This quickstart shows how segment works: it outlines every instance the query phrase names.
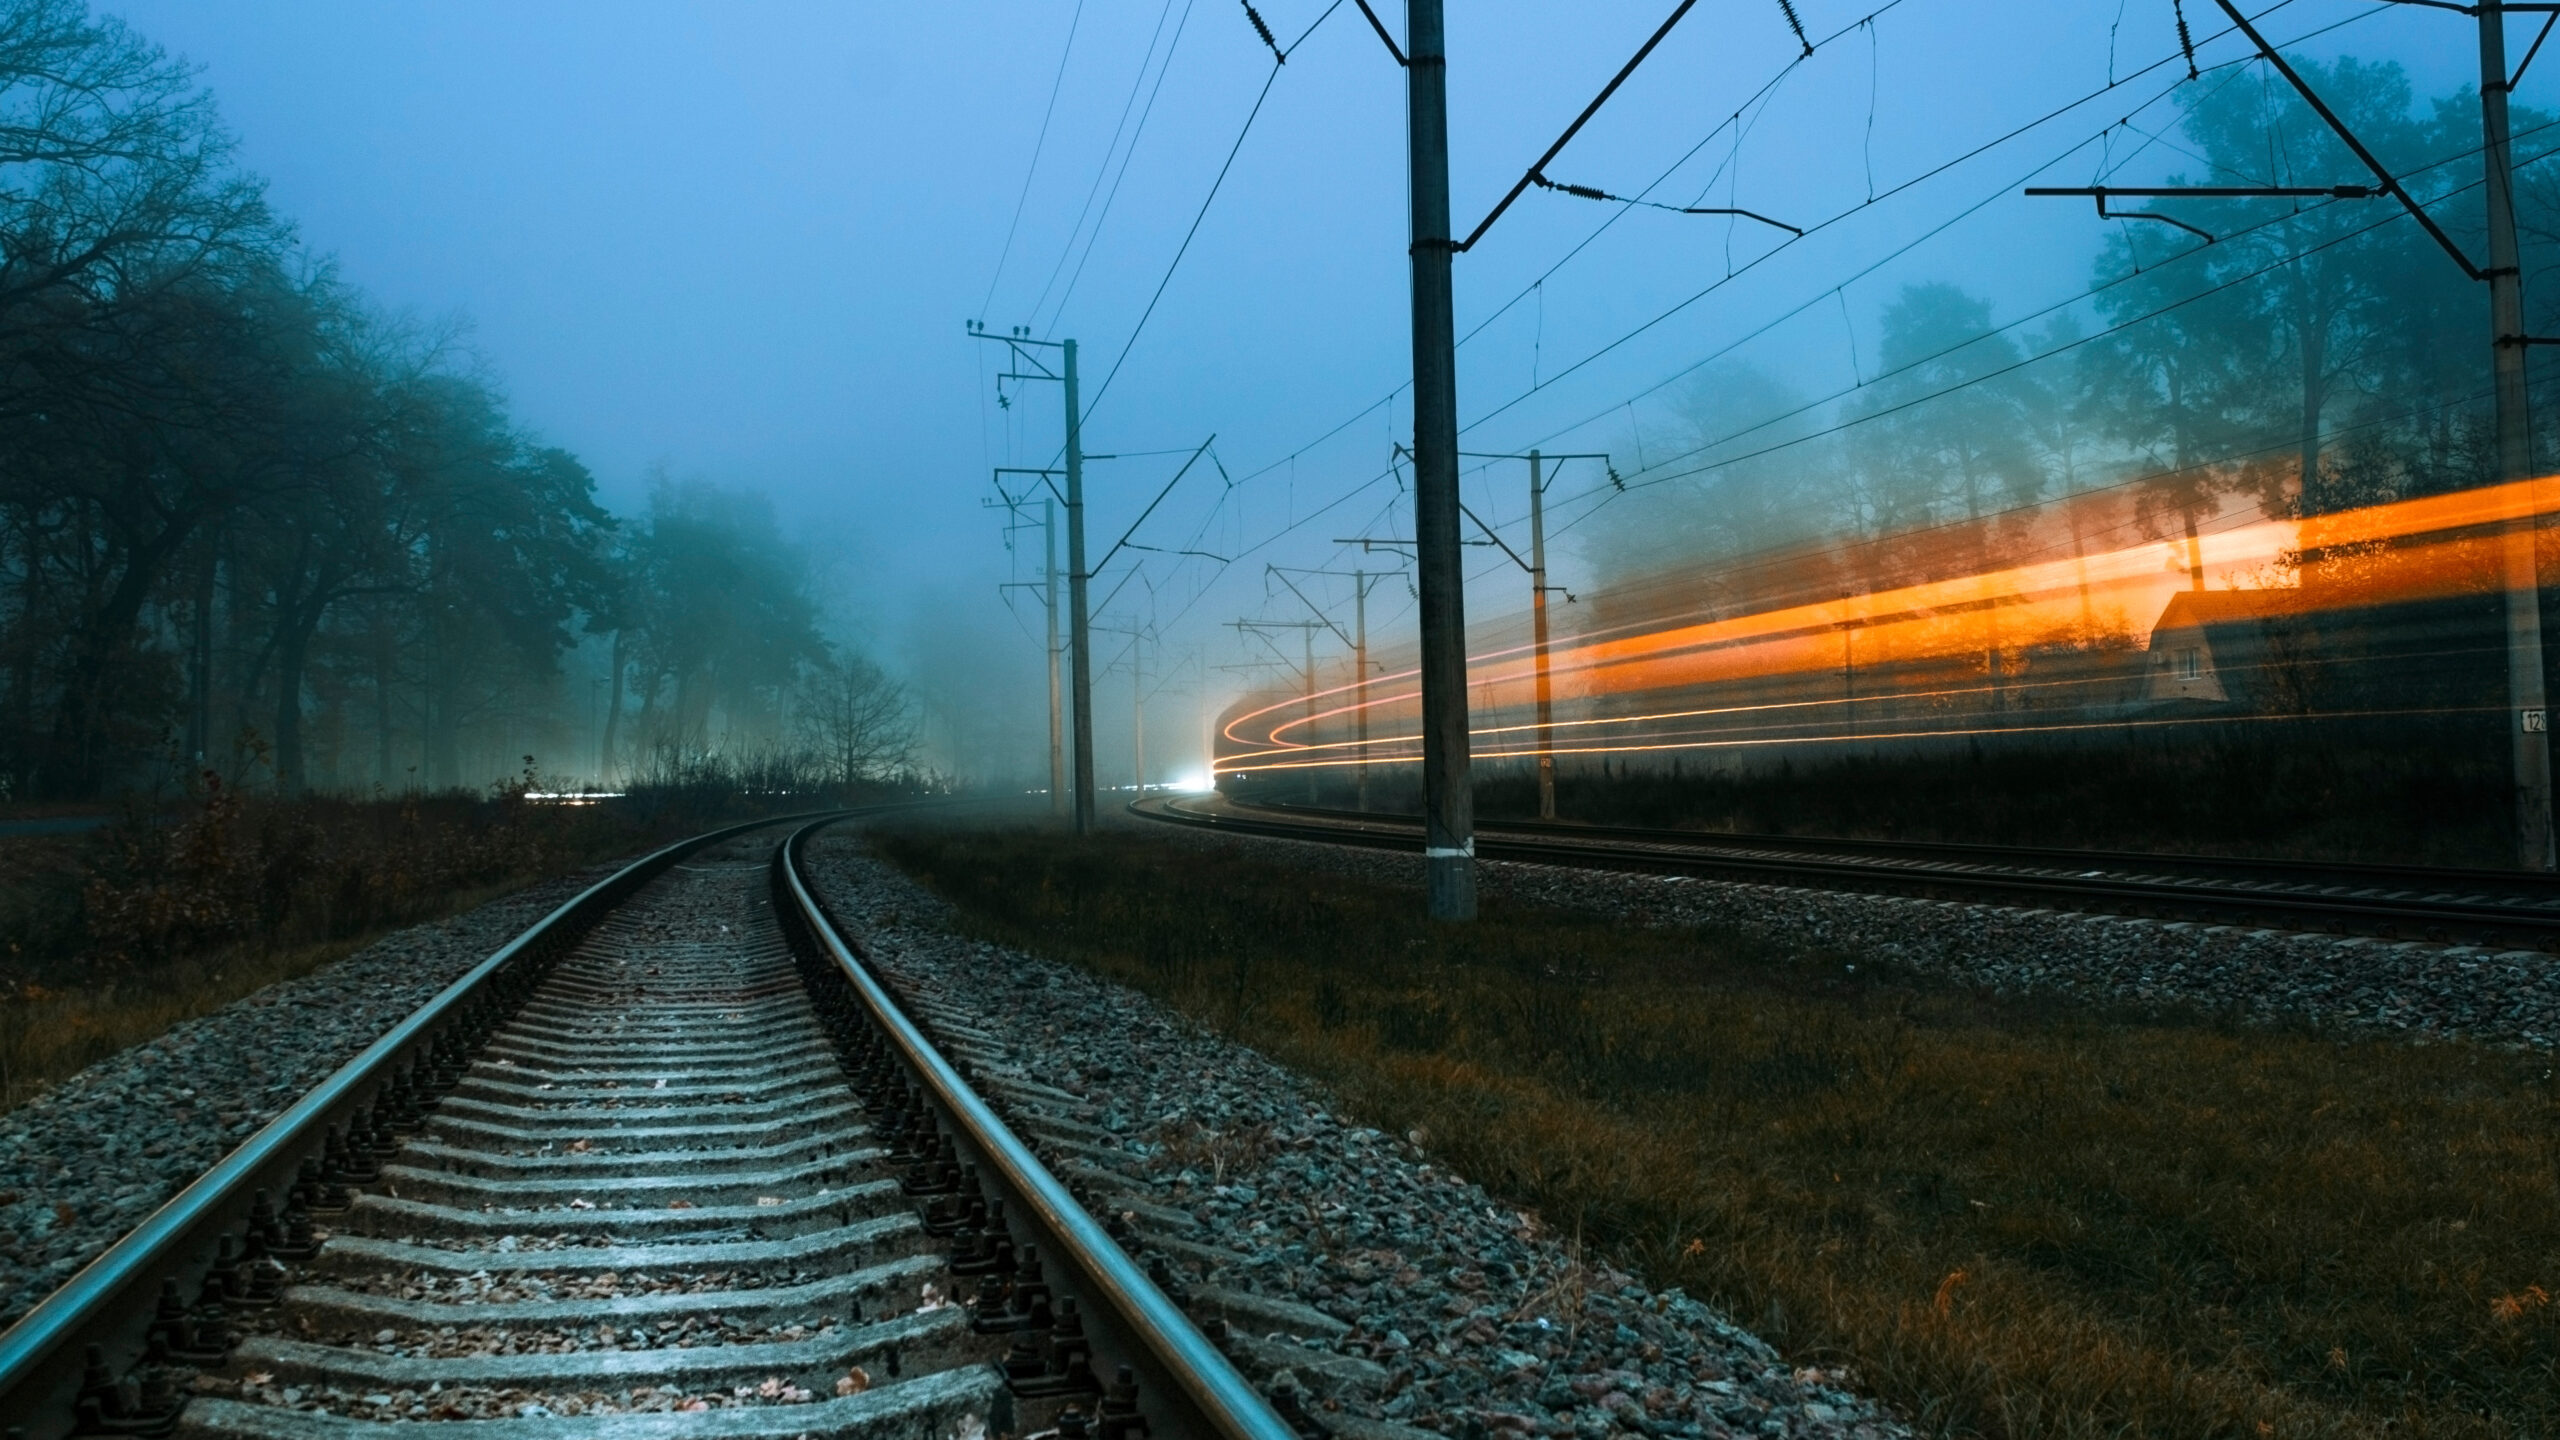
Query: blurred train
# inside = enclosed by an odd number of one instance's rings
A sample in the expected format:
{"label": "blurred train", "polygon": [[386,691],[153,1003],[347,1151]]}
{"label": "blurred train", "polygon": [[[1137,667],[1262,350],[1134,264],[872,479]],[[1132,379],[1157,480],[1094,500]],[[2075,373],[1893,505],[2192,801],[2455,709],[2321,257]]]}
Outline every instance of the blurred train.
{"label": "blurred train", "polygon": [[[1547,752],[1560,765],[1745,769],[1838,756],[2027,744],[2102,743],[2144,733],[2265,727],[2311,735],[2350,721],[2367,735],[2494,737],[2505,724],[2537,729],[2541,714],[2510,716],[2508,575],[2549,574],[2560,557],[2543,523],[2560,485],[2536,479],[2300,518],[2217,512],[2162,537],[2107,542],[2158,522],[2125,502],[2111,514],[2087,498],[2029,517],[1659,575],[1550,608],[1558,630],[1541,656],[1521,614],[1476,627],[1470,634],[1471,725],[1478,762],[1499,767]],[[1216,728],[1216,774],[1255,788],[1296,777],[1333,787],[1364,772],[1409,775],[1418,759],[1419,693],[1409,652],[1365,678],[1324,666],[1229,706]]]}

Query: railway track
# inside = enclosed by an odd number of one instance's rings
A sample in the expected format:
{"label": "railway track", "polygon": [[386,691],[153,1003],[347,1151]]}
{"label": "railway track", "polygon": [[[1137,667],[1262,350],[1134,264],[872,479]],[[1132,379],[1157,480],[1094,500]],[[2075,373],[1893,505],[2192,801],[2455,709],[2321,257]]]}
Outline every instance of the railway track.
{"label": "railway track", "polygon": [[[2560,882],[2522,873],[2038,849],[2015,847],[1719,834],[1528,822],[1480,823],[1475,850],[1486,858],[1820,887],[2006,901],[2058,908],[2290,930],[2560,951]],[[1421,831],[1413,817],[1231,802],[1220,795],[1143,799],[1130,809],[1146,819],[1236,833],[1390,849],[1418,849]]]}
{"label": "railway track", "polygon": [[429,1433],[465,1440],[842,1435],[958,1440],[1055,1430],[1065,1440],[1284,1440],[1293,1432],[966,1080],[966,1017],[939,1017],[963,1041],[956,1064],[869,974],[796,870],[797,844],[815,826],[725,831],[649,856],[563,907],[424,1007],[222,1162],[0,1337],[0,1410],[13,1435],[217,1436],[291,1440]]}

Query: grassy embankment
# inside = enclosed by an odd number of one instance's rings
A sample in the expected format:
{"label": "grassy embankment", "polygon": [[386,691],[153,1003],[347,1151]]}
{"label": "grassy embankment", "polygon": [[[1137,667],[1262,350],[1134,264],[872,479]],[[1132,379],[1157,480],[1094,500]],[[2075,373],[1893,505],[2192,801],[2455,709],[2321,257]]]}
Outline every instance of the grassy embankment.
{"label": "grassy embankment", "polygon": [[535,884],[763,811],[725,785],[636,795],[623,802],[585,806],[542,805],[523,799],[529,781],[480,798],[462,794],[367,801],[320,797],[288,802],[215,791],[171,812],[133,811],[119,825],[86,835],[0,838],[0,1110],[11,1108],[91,1063],[162,1034],[171,1026],[358,950],[392,930],[456,914]]}
{"label": "grassy embankment", "polygon": [[1842,957],[1781,956],[1730,932],[1632,928],[1556,911],[1495,904],[1473,928],[1428,926],[1413,893],[1151,837],[1108,835],[1078,846],[1041,831],[906,827],[885,838],[888,855],[954,901],[985,935],[1091,967],[1322,1078],[1371,1124],[1426,1133],[1431,1151],[1652,1278],[1716,1300],[1798,1359],[1843,1360],[1933,1434],[1999,1437],[2482,1437],[2560,1435],[2560,1114],[2548,1056],[2224,1025],[2210,1017],[2125,1013],[1984,996]]}

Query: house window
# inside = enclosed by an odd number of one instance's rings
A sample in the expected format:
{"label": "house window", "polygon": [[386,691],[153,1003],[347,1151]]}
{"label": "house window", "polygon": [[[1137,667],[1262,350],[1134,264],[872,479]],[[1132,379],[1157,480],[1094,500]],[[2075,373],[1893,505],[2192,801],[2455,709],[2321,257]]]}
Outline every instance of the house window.
{"label": "house window", "polygon": [[2176,653],[2177,674],[2182,679],[2195,679],[2201,676],[2200,649],[2191,647],[2179,649]]}

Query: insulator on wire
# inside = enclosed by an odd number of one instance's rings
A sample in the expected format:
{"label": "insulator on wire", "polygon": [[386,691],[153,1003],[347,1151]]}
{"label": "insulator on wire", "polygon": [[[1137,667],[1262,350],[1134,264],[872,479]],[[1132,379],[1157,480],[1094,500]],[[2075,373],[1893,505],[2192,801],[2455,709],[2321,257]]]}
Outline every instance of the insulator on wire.
{"label": "insulator on wire", "polygon": [[2190,80],[2200,78],[2200,72],[2197,66],[2194,48],[2188,23],[2184,16],[2182,0],[2173,0],[2173,11],[2183,54],[2186,61]]}
{"label": "insulator on wire", "polygon": [[1791,0],[1778,0],[1779,5],[1788,24],[1803,48],[1803,54],[1808,57],[1814,53],[1814,48],[1807,37],[1796,10]]}
{"label": "insulator on wire", "polygon": [[1285,55],[1278,46],[1273,32],[1249,0],[1244,0],[1244,9],[1251,24],[1265,44],[1271,49],[1279,63],[1285,63]]}
{"label": "insulator on wire", "polygon": [[1570,183],[1556,182],[1539,172],[1533,172],[1530,177],[1532,182],[1542,188],[1557,191],[1578,197],[1599,201],[1616,201],[1620,198],[1593,187]]}

